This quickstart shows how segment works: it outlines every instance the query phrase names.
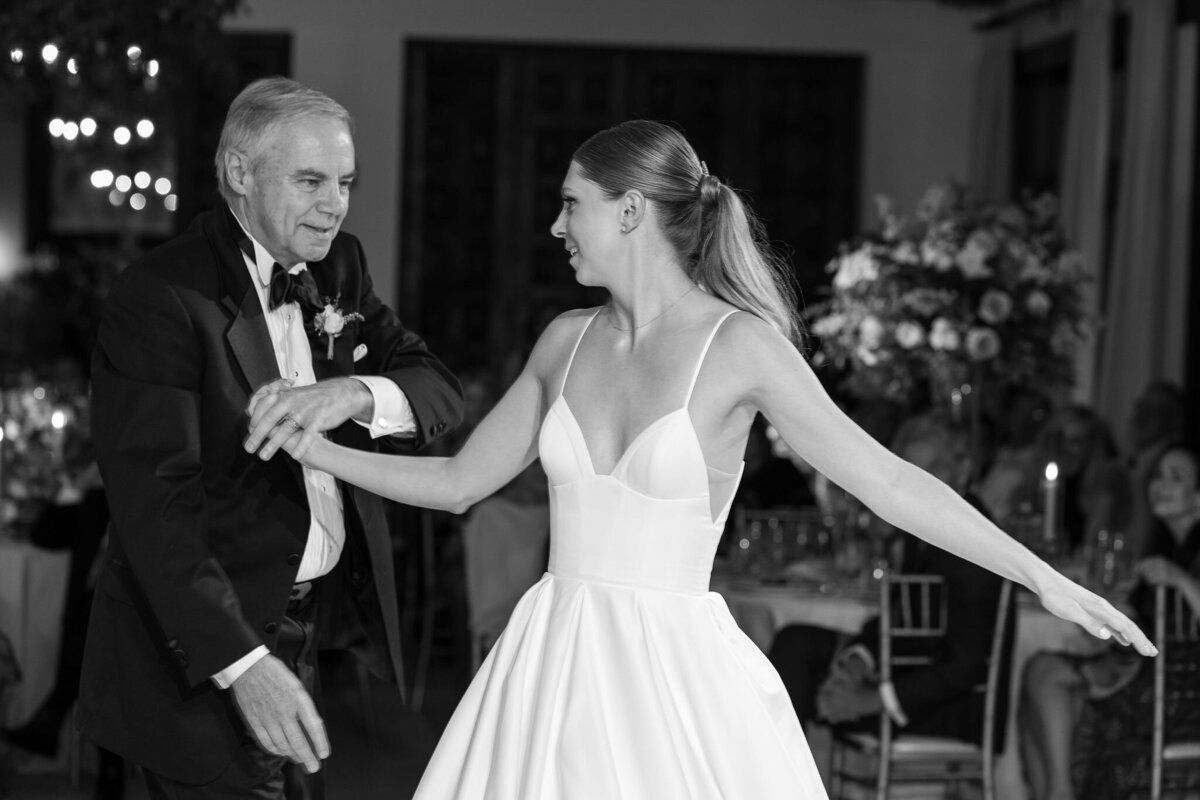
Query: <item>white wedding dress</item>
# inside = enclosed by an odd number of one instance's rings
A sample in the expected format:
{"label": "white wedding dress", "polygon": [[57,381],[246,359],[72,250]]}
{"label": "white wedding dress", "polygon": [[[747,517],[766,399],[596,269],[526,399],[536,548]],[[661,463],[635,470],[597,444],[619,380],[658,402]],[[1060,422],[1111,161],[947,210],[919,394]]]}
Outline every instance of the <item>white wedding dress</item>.
{"label": "white wedding dress", "polygon": [[[418,800],[466,799],[511,800],[684,800],[694,798],[824,800],[826,792],[782,682],[766,657],[738,628],[721,596],[708,590],[713,557],[730,505],[712,519],[708,472],[688,411],[693,387],[719,322],[705,342],[682,406],[652,423],[633,440],[610,475],[596,474],[582,431],[561,391],[542,423],[538,450],[551,487],[551,548],[548,573],[519,600],[506,628],[477,673],[453,715],[417,789]],[[741,475],[726,475],[735,487]]]}

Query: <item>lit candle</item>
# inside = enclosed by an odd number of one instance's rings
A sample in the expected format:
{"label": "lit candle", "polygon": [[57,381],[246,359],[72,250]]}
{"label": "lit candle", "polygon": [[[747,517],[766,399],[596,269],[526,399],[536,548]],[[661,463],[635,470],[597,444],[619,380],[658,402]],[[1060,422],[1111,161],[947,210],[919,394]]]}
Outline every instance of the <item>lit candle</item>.
{"label": "lit candle", "polygon": [[1057,496],[1059,483],[1058,478],[1059,471],[1056,462],[1049,462],[1045,469],[1043,485],[1043,537],[1046,542],[1052,542],[1056,539],[1057,527]]}
{"label": "lit candle", "polygon": [[64,438],[64,429],[66,425],[66,412],[61,409],[55,409],[52,413],[50,422],[54,432],[52,441],[53,445],[54,455],[57,461],[61,462],[63,460]]}

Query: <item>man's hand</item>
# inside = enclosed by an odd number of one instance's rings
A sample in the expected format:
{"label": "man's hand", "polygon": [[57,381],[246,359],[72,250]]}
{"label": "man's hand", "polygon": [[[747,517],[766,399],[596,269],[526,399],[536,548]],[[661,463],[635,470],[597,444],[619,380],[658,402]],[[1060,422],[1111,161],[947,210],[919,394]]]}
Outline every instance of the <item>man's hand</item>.
{"label": "man's hand", "polygon": [[833,659],[830,666],[830,679],[844,682],[854,685],[865,683],[874,678],[873,669],[863,657],[852,649],[843,649]]}
{"label": "man's hand", "polygon": [[881,713],[883,709],[882,701],[877,687],[870,683],[854,683],[831,677],[819,689],[816,699],[816,709],[819,716],[829,722],[836,724],[851,721]]}
{"label": "man's hand", "polygon": [[290,437],[299,432],[300,442],[289,449],[304,453],[321,433],[336,428],[352,418],[369,420],[373,411],[373,398],[369,389],[360,381],[350,378],[335,378],[307,386],[293,387],[290,381],[282,379],[264,385],[252,395],[247,411],[250,417],[249,433],[244,443],[247,452],[257,452],[264,461],[273,456]]}
{"label": "man's hand", "polygon": [[319,771],[321,761],[329,756],[330,750],[324,725],[310,697],[297,677],[276,657],[267,654],[235,680],[230,688],[241,715],[263,749],[302,765],[309,774]]}

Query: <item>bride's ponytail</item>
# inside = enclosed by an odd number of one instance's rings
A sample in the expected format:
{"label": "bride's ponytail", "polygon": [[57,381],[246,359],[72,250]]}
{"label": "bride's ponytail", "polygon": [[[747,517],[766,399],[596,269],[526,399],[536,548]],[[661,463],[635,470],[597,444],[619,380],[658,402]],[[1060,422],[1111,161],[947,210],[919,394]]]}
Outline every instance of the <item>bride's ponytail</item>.
{"label": "bride's ponytail", "polygon": [[737,192],[712,176],[684,137],[675,129],[657,122],[638,120],[622,123],[593,135],[572,156],[586,178],[601,187],[611,199],[635,188],[656,205],[661,226],[693,280],[715,296],[766,321],[797,346],[801,345],[801,331],[795,293],[788,269],[769,249],[759,221],[742,201]]}

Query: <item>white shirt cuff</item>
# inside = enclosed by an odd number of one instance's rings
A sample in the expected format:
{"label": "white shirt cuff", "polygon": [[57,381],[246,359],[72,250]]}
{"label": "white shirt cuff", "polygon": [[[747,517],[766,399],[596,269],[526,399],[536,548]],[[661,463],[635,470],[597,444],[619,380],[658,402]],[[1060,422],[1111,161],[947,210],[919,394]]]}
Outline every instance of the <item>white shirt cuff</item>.
{"label": "white shirt cuff", "polygon": [[868,648],[863,644],[860,643],[849,646],[842,651],[839,657],[844,658],[855,656],[859,657],[867,665],[868,673],[872,675],[876,674],[877,667],[874,656]]}
{"label": "white shirt cuff", "polygon": [[367,428],[373,438],[389,435],[406,435],[415,433],[417,429],[416,421],[410,404],[402,390],[390,379],[380,376],[356,376],[350,376],[362,382],[372,394],[374,403],[372,420],[369,424],[356,420],[361,425]]}
{"label": "white shirt cuff", "polygon": [[228,667],[215,674],[211,678],[218,688],[228,689],[236,679],[252,666],[269,653],[268,648],[264,645],[260,645]]}
{"label": "white shirt cuff", "polygon": [[908,725],[908,718],[904,713],[894,689],[894,685],[889,682],[879,684],[879,691],[882,703],[887,713],[896,724],[902,727]]}

